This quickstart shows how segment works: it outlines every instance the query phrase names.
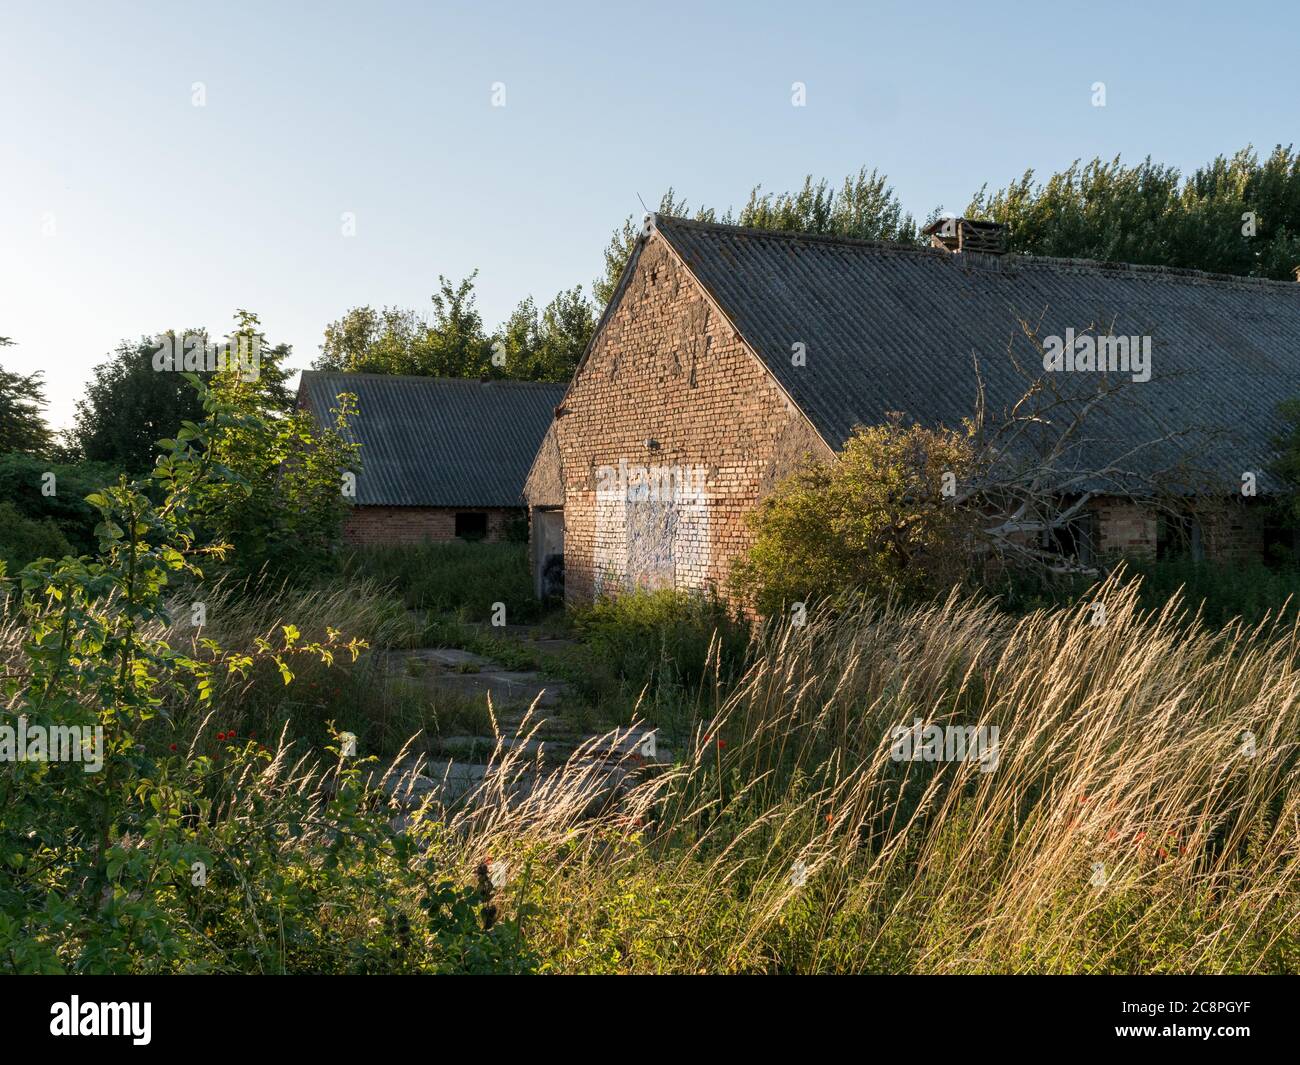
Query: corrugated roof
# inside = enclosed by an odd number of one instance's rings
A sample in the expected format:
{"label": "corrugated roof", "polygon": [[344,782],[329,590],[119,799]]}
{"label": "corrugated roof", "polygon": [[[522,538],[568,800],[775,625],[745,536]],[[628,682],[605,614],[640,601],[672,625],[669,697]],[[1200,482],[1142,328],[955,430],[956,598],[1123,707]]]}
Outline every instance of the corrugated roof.
{"label": "corrugated roof", "polygon": [[361,446],[356,499],[357,505],[495,507],[521,505],[523,482],[565,388],[565,384],[304,371],[298,391],[318,419],[327,419],[341,392],[357,396],[357,416],[348,435]]}
{"label": "corrugated roof", "polygon": [[[1145,449],[1137,466],[1164,470],[1192,451],[1199,469],[1238,483],[1242,472],[1266,465],[1279,424],[1275,409],[1282,400],[1300,397],[1300,284],[1208,274],[1191,271],[1019,256],[954,255],[946,250],[757,230],[658,216],[656,227],[831,446],[838,448],[857,424],[879,424],[890,410],[903,412],[923,424],[956,426],[973,412],[977,380],[973,356],[978,358],[991,416],[1024,394],[1029,379],[1015,367],[1042,378],[1042,356],[1021,328],[1022,319],[1036,327],[1039,337],[1100,326],[1102,332],[1152,337],[1152,380],[1124,386],[1090,415],[1091,430],[1070,460],[1073,469],[1094,468],[1170,431],[1182,433],[1176,445]],[[1081,402],[1097,394],[1101,375],[1078,372],[1047,374],[1055,388]],[[792,344],[806,344],[806,366],[791,365]]]}

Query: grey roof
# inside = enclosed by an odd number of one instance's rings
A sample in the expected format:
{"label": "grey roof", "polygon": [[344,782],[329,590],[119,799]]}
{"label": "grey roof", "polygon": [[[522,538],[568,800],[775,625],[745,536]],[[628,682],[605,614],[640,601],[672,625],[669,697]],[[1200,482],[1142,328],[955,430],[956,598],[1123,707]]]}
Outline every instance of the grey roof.
{"label": "grey roof", "polygon": [[522,505],[522,490],[530,465],[565,390],[565,384],[304,371],[299,387],[300,405],[305,401],[317,418],[327,419],[341,392],[357,396],[357,417],[348,435],[361,445],[356,501],[357,505],[495,507]]}
{"label": "grey roof", "polygon": [[[856,424],[879,424],[890,410],[903,412],[923,424],[956,426],[973,412],[978,381],[972,356],[978,357],[991,417],[1023,395],[1028,383],[1017,364],[1080,402],[1097,393],[1101,374],[1042,372],[1042,356],[1022,329],[1022,319],[1036,326],[1039,337],[1113,323],[1114,334],[1152,336],[1152,380],[1125,386],[1102,403],[1072,460],[1079,469],[1173,430],[1184,432],[1176,450],[1236,484],[1245,470],[1260,471],[1270,458],[1279,401],[1300,397],[1300,284],[1199,273],[1195,271],[1020,256],[955,255],[947,250],[748,229],[658,216],[656,226],[826,441],[838,449]],[[1174,465],[1174,447],[1147,449],[1139,464],[1164,470]],[[797,341],[806,344],[806,366],[792,366],[791,347]]]}

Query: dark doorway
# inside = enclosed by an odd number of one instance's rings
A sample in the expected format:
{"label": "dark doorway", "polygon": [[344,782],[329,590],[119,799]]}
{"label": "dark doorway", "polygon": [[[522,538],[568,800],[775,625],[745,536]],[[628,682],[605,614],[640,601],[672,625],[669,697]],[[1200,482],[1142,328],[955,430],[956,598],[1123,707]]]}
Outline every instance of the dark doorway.
{"label": "dark doorway", "polygon": [[456,512],[455,517],[455,537],[466,540],[484,540],[487,535],[487,514],[483,512]]}

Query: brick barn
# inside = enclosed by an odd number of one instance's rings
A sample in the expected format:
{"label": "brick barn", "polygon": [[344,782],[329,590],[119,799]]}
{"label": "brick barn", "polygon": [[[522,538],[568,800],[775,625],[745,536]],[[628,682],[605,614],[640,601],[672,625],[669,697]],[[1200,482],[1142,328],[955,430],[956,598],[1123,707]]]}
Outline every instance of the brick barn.
{"label": "brick barn", "polygon": [[512,523],[525,519],[522,491],[527,471],[565,390],[563,384],[303,371],[296,402],[323,423],[333,422],[330,412],[343,392],[357,396],[357,415],[348,435],[360,446],[354,507],[344,523],[344,538],[352,544],[402,544],[459,539],[493,541],[506,539]]}
{"label": "brick barn", "polygon": [[[632,585],[725,590],[732,561],[748,544],[745,513],[805,456],[832,458],[857,425],[880,424],[895,410],[922,424],[956,427],[972,414],[981,381],[990,411],[1024,393],[1023,367],[1047,366],[1023,323],[1033,323],[1036,337],[1073,330],[1148,339],[1151,375],[1102,404],[1095,417],[1109,432],[1105,440],[1080,439],[1070,462],[1122,465],[1125,441],[1173,427],[1181,442],[1161,446],[1191,452],[1224,488],[1213,504],[1177,521],[1117,490],[1110,495],[1093,485],[1070,540],[1074,554],[1159,554],[1180,545],[1194,554],[1218,557],[1262,552],[1268,533],[1258,501],[1241,499],[1244,473],[1266,494],[1279,401],[1300,397],[1300,285],[1182,270],[1003,254],[998,227],[956,219],[931,228],[931,248],[777,232],[651,216],[534,460],[525,489],[538,590],[563,558],[565,599],[574,603]],[[1052,377],[1095,394],[1098,378],[1080,362],[1079,372]]]}

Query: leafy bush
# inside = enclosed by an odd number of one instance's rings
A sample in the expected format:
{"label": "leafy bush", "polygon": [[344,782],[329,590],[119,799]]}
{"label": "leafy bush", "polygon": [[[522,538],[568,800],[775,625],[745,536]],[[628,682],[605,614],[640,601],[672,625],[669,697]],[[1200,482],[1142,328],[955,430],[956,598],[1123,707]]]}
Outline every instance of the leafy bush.
{"label": "leafy bush", "polygon": [[[330,722],[359,736],[365,749],[382,753],[397,751],[412,734],[429,727],[430,707],[387,684],[374,654],[352,662],[345,657],[328,663],[303,658],[295,667],[295,683],[286,689],[273,661],[255,661],[246,674],[215,677],[209,699],[175,697],[167,699],[165,719],[155,719],[141,737],[150,753],[164,753],[171,742],[194,735],[204,724],[211,730],[237,730],[237,735],[281,736],[312,746],[328,741]],[[419,643],[419,630],[403,606],[372,582],[325,579],[308,585],[300,581],[250,582],[228,578],[188,586],[169,598],[168,613],[171,620],[163,635],[169,644],[197,658],[206,639],[234,653],[251,654],[297,619],[302,641],[325,642],[331,629],[344,629],[379,652]],[[201,625],[195,625],[195,608],[201,608]]]}
{"label": "leafy bush", "polygon": [[[218,432],[211,435],[201,461],[221,470],[221,478],[197,482],[192,502],[197,526],[207,535],[232,545],[234,569],[243,574],[310,576],[331,568],[342,539],[342,523],[350,505],[344,493],[344,474],[357,472],[359,447],[347,439],[348,425],[355,410],[351,395],[340,396],[333,426],[319,426],[308,410],[279,413],[273,381],[246,381],[233,369],[213,374],[212,394],[231,414]],[[183,444],[196,438],[199,431],[195,423],[186,421],[175,439]],[[243,323],[243,331],[255,337],[256,319],[251,317]]]}
{"label": "leafy bush", "polygon": [[[191,522],[196,499],[228,472],[209,462],[215,436],[234,427],[248,430],[251,414],[200,386],[207,419],[166,449],[154,472],[156,502],[141,481],[108,487],[88,499],[100,515],[98,556],[35,565],[22,573],[20,614],[0,634],[8,665],[0,681],[0,726],[8,745],[0,787],[0,969],[19,972],[445,972],[528,971],[534,964],[522,941],[519,923],[446,861],[448,841],[435,820],[419,819],[410,831],[398,830],[386,795],[338,741],[321,761],[282,742],[274,752],[230,727],[214,733],[202,722],[188,741],[156,755],[143,739],[179,703],[215,704],[222,682],[270,666],[282,688],[292,685],[300,662],[356,658],[363,645],[327,627],[322,639],[309,640],[289,621],[274,638],[255,637],[248,652],[228,652],[207,636],[180,650],[167,638],[171,620],[162,596],[173,581],[203,578],[195,558],[223,555],[226,545],[200,543]],[[57,728],[74,737],[73,758],[16,757],[14,737]]]}
{"label": "leafy bush", "polygon": [[21,514],[9,501],[0,501],[0,562],[4,562],[6,573],[16,573],[29,563],[39,558],[58,558],[71,553],[72,548],[55,523],[49,518],[38,521]]}
{"label": "leafy bush", "polygon": [[970,433],[903,425],[901,416],[893,416],[884,426],[858,427],[836,460],[828,463],[808,460],[746,516],[754,537],[750,550],[732,567],[733,590],[768,615],[793,603],[832,598],[851,591],[922,598],[961,582],[966,574],[974,516],[971,508],[956,506],[942,493],[946,478],[954,484],[969,474],[975,461]]}
{"label": "leafy bush", "polygon": [[[111,467],[100,463],[85,462],[74,464],[53,463],[23,453],[0,454],[0,496],[26,518],[36,522],[52,521],[70,546],[72,554],[85,554],[95,547],[94,525],[98,519],[96,510],[86,502],[86,496],[117,480],[118,472]],[[45,495],[42,489],[46,482],[45,474],[53,474],[53,495]]]}

